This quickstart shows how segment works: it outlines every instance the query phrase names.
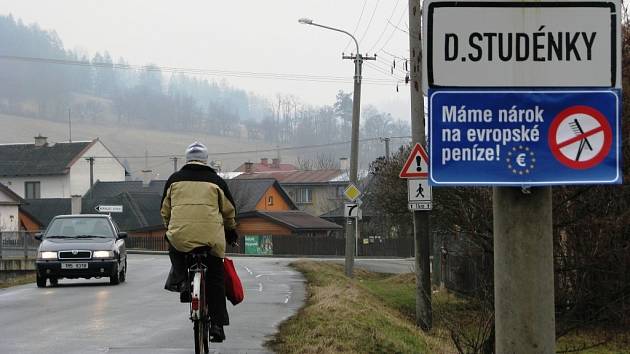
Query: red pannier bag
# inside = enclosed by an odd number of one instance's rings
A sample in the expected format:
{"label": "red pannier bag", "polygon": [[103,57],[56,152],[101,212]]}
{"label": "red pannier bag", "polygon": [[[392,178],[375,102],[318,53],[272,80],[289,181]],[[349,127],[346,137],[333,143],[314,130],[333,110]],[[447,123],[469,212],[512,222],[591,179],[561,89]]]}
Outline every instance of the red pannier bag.
{"label": "red pannier bag", "polygon": [[226,257],[224,260],[225,281],[226,297],[234,306],[242,302],[244,298],[244,291],[239,277],[236,271],[232,260]]}

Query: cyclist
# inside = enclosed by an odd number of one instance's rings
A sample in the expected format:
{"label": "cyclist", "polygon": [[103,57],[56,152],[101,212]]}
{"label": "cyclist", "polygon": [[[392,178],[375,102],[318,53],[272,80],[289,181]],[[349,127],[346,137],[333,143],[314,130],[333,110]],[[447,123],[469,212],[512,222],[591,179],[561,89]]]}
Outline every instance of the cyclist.
{"label": "cyclist", "polygon": [[211,321],[209,333],[211,342],[222,342],[225,338],[223,326],[229,324],[229,320],[226,305],[223,261],[226,243],[234,244],[237,238],[235,217],[236,213],[234,201],[226,183],[208,164],[208,149],[200,142],[194,142],[186,148],[186,163],[181,169],[170,176],[165,186],[161,206],[161,215],[167,228],[166,237],[169,244],[169,254],[172,265],[165,286],[166,290],[180,292],[180,302],[191,302],[190,284],[186,282],[188,266],[186,262],[186,253],[196,249],[207,249],[210,253],[205,262],[207,267],[206,284],[207,303]]}

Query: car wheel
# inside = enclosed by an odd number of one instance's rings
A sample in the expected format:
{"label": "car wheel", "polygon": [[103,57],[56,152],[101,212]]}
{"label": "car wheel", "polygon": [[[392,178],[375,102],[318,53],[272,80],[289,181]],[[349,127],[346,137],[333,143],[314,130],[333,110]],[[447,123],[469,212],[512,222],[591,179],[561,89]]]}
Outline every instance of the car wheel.
{"label": "car wheel", "polygon": [[127,265],[127,261],[125,259],[125,263],[124,268],[120,274],[120,282],[125,282],[126,280]]}
{"label": "car wheel", "polygon": [[58,286],[58,279],[56,278],[50,278],[50,283],[52,287],[54,287]]}
{"label": "car wheel", "polygon": [[46,287],[46,278],[38,275],[36,277],[36,283],[38,288],[42,288]]}
{"label": "car wheel", "polygon": [[113,271],[112,276],[110,276],[110,284],[112,285],[116,285],[120,283],[120,273],[118,269],[118,266],[116,266]]}

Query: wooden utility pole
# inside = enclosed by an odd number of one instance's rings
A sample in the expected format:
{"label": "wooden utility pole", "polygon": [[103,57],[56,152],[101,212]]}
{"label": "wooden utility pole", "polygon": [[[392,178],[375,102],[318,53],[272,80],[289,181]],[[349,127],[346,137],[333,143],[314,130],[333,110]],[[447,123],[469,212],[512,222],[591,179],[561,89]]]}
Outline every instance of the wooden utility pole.
{"label": "wooden utility pole", "polygon": [[[413,215],[415,254],[416,288],[416,325],[426,331],[430,330],[432,325],[431,285],[430,274],[430,245],[429,212],[413,210]],[[409,0],[409,29],[410,49],[410,65],[411,117],[412,141],[426,147],[424,112],[424,100],[422,90],[422,61],[421,28],[422,8],[419,0]]]}

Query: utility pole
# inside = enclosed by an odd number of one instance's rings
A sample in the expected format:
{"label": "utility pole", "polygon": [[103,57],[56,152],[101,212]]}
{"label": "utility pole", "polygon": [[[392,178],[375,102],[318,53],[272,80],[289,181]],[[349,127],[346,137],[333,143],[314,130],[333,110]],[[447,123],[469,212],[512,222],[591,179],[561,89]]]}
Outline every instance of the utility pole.
{"label": "utility pole", "polygon": [[89,157],[85,159],[89,162],[90,166],[90,187],[91,189],[94,183],[94,164],[95,158],[93,157]]}
{"label": "utility pole", "polygon": [[[362,65],[364,60],[376,60],[376,56],[370,57],[358,53],[359,49],[357,43],[357,54],[348,56],[342,54],[342,58],[353,60],[355,64],[354,86],[353,99],[352,124],[351,151],[350,162],[350,182],[356,185],[358,184],[358,144],[359,136],[360,114],[361,87],[362,73]],[[354,258],[356,242],[356,229],[359,227],[358,222],[358,218],[348,218],[346,227],[345,268],[345,274],[349,277],[353,277]],[[356,227],[352,224],[356,222]]]}
{"label": "utility pole", "polygon": [[[416,325],[425,331],[431,330],[432,325],[432,314],[430,268],[430,235],[429,212],[413,210],[413,215],[416,281]],[[422,9],[419,0],[409,0],[409,28],[410,50],[410,69],[411,112],[412,143],[418,143],[426,148],[424,112],[424,100],[421,88],[422,76],[422,64],[421,25]]]}
{"label": "utility pole", "polygon": [[68,114],[69,132],[69,142],[72,143],[72,133],[71,116],[71,108],[68,108]]}
{"label": "utility pole", "polygon": [[144,186],[148,186],[150,182],[151,178],[152,169],[149,169],[148,164],[148,149],[145,148],[145,168],[142,170],[141,171],[143,174],[143,184]]}
{"label": "utility pole", "polygon": [[493,187],[494,268],[495,318],[496,353],[555,353],[555,344],[554,289],[552,215],[552,198],[551,187],[541,187],[526,189],[511,187]]}
{"label": "utility pole", "polygon": [[[342,59],[348,59],[353,60],[355,65],[354,80],[353,102],[352,123],[351,151],[350,162],[350,171],[349,176],[350,182],[356,186],[358,181],[358,147],[359,135],[360,113],[361,87],[362,73],[362,65],[364,60],[376,60],[376,55],[371,57],[360,54],[359,46],[355,37],[347,31],[315,23],[310,18],[301,18],[298,22],[304,24],[311,25],[343,33],[351,37],[355,44],[356,48],[356,54],[352,54],[348,56],[342,53]],[[354,223],[359,221],[348,217],[346,226],[345,253],[345,274],[349,277],[353,276],[354,257],[356,248],[356,227]]]}
{"label": "utility pole", "polygon": [[389,159],[390,157],[390,145],[389,145],[391,138],[387,137],[383,137],[379,138],[380,141],[385,143],[385,155],[386,159]]}
{"label": "utility pole", "polygon": [[176,172],[177,172],[178,168],[178,157],[172,157],[171,159],[173,162],[173,171]]}

